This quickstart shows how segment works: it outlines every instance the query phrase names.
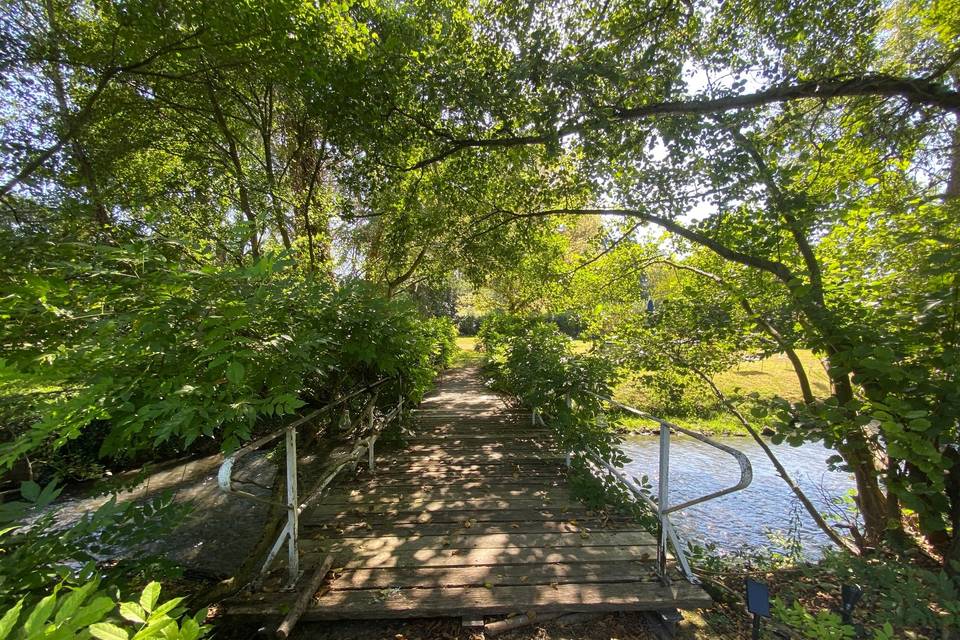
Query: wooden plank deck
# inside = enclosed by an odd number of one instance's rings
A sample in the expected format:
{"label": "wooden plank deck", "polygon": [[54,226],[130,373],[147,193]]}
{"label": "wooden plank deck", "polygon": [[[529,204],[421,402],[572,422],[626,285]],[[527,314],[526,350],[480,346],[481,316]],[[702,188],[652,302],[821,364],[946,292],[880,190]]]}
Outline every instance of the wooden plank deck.
{"label": "wooden plank deck", "polygon": [[[668,588],[655,577],[656,541],[652,535],[626,519],[602,517],[575,500],[568,489],[562,454],[551,447],[549,431],[531,426],[530,415],[514,411],[482,385],[475,369],[455,371],[424,400],[416,415],[415,434],[405,450],[377,457],[377,472],[343,480],[300,517],[302,567],[308,576],[329,552],[337,555],[335,578],[306,611],[304,620],[453,616],[470,618],[523,612],[637,611],[710,606],[710,596],[677,574]],[[246,595],[226,603],[228,614],[261,616],[285,611],[296,594],[278,590]]]}

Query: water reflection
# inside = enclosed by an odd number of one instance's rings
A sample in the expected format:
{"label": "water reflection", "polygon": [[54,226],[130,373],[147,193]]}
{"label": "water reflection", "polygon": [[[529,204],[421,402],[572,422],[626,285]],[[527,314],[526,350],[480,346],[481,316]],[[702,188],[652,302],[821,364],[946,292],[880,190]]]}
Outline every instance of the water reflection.
{"label": "water reflection", "polygon": [[[772,546],[767,531],[785,531],[797,524],[806,557],[817,557],[823,546],[831,544],[799,504],[792,492],[783,481],[758,445],[750,438],[714,438],[744,452],[753,464],[754,482],[744,490],[671,514],[671,520],[685,538],[700,543],[716,543],[721,549],[733,550],[742,546]],[[670,486],[671,500],[674,504],[733,484],[739,479],[739,468],[729,455],[691,438],[674,436],[671,448]],[[819,443],[809,443],[799,447],[771,445],[781,462],[821,512],[830,510],[831,499],[843,496],[854,486],[852,474],[828,471],[826,460],[833,452]],[[624,440],[623,449],[632,461],[625,467],[635,476],[647,475],[655,485],[658,474],[658,440],[656,436],[631,435]]]}

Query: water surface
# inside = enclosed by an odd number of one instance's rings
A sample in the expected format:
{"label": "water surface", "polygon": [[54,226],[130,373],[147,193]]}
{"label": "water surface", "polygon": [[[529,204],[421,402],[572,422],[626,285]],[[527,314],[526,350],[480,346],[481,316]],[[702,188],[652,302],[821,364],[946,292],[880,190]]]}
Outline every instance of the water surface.
{"label": "water surface", "polygon": [[[733,551],[745,545],[783,548],[781,544],[771,542],[769,532],[790,532],[801,540],[806,557],[817,558],[822,547],[831,544],[780,477],[762,450],[750,437],[716,437],[715,440],[744,452],[753,465],[753,483],[744,490],[671,514],[671,521],[684,538],[701,544],[714,542],[722,550]],[[673,436],[671,448],[670,485],[670,502],[674,504],[735,484],[739,478],[739,466],[730,455],[689,437]],[[855,485],[852,474],[827,470],[826,459],[835,453],[818,443],[809,443],[799,447],[771,445],[784,467],[822,513],[834,507],[832,501],[845,495]],[[632,461],[625,466],[635,476],[647,475],[655,487],[658,475],[658,436],[630,435],[623,441],[623,450]]]}

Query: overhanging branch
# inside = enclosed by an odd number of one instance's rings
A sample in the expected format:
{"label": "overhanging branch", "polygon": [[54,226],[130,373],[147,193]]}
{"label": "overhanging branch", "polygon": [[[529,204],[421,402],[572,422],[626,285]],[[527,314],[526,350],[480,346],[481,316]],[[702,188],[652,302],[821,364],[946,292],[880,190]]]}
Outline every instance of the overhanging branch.
{"label": "overhanging branch", "polygon": [[[634,121],[662,115],[707,115],[760,107],[772,104],[804,99],[829,101],[841,98],[862,97],[901,98],[912,104],[933,107],[960,114],[960,92],[936,81],[938,76],[907,78],[881,74],[872,74],[848,78],[831,78],[779,85],[749,94],[709,98],[663,101],[630,107],[611,105],[603,107],[605,119],[615,124]],[[449,139],[446,148],[414,164],[408,170],[422,169],[467,149],[498,148],[544,145],[572,135],[602,128],[609,125],[594,125],[581,122],[565,124],[550,132],[497,138],[471,138]]]}

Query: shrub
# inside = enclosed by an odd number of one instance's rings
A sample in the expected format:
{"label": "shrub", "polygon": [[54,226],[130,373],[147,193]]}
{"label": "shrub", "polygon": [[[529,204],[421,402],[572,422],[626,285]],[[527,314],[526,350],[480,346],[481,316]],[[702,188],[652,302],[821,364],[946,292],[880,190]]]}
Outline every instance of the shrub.
{"label": "shrub", "polygon": [[24,249],[0,270],[0,282],[6,292],[6,319],[0,334],[0,391],[4,382],[42,392],[17,395],[16,410],[34,419],[14,425],[13,437],[0,448],[0,462],[9,466],[25,455],[53,451],[81,437],[103,431],[81,449],[92,455],[130,460],[139,452],[167,445],[173,454],[200,441],[217,442],[228,451],[307,403],[324,403],[338,393],[387,376],[395,379],[389,393],[418,400],[431,381],[436,367],[449,358],[450,331],[447,325],[425,323],[410,303],[385,298],[378,289],[360,282],[339,286],[327,280],[303,275],[279,256],[268,256],[249,266],[195,266],[169,247],[144,242],[116,248],[79,244],[42,247],[62,259],[35,266]]}
{"label": "shrub", "polygon": [[490,370],[499,389],[516,397],[523,406],[537,410],[546,416],[548,424],[557,432],[560,446],[567,450],[578,451],[589,448],[612,460],[622,459],[614,423],[599,418],[603,413],[602,401],[596,396],[610,397],[615,368],[609,361],[593,355],[575,355],[572,350],[572,341],[553,324],[516,316],[496,315],[485,319],[478,336],[486,353]]}
{"label": "shrub", "polygon": [[431,353],[431,365],[437,369],[446,369],[452,364],[458,350],[457,343],[458,332],[456,326],[452,320],[445,316],[428,318],[424,323],[424,329],[432,344]]}
{"label": "shrub", "polygon": [[31,517],[34,511],[48,507],[61,491],[52,483],[43,488],[32,482],[22,484],[23,500],[3,503],[0,513],[0,544],[4,550],[0,561],[0,638],[85,638],[90,636],[120,640],[127,637],[196,640],[207,632],[203,624],[206,612],[200,612],[194,618],[184,617],[180,598],[159,604],[160,584],[154,581],[146,585],[137,602],[119,602],[117,594],[157,576],[173,576],[176,572],[169,562],[131,552],[117,562],[99,563],[96,557],[110,550],[122,549],[132,551],[178,523],[186,512],[186,507],[174,505],[168,496],[144,504],[108,502],[69,527],[56,527],[52,513]]}
{"label": "shrub", "polygon": [[468,315],[464,316],[459,316],[455,319],[459,335],[466,336],[475,336],[479,329],[482,321],[481,317],[474,315]]}

